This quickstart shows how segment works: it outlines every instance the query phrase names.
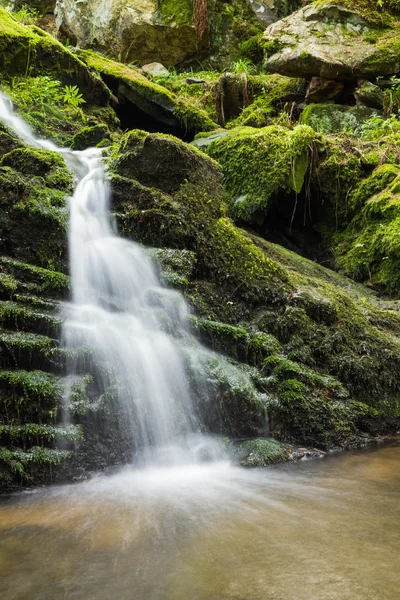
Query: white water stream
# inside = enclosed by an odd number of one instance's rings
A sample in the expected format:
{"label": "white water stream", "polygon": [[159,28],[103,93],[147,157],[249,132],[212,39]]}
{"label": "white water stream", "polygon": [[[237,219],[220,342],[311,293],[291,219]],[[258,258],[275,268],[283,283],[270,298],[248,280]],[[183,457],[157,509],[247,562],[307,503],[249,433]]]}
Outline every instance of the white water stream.
{"label": "white water stream", "polygon": [[[139,245],[118,237],[112,222],[109,205],[110,188],[101,149],[78,151],[58,148],[51,142],[37,139],[23,120],[14,114],[11,101],[4,96],[0,96],[0,119],[29,145],[55,151],[61,154],[76,178],[75,190],[69,202],[69,243],[72,301],[67,308],[67,316],[63,330],[64,344],[71,350],[90,349],[92,370],[95,366],[99,389],[103,392],[112,388],[133,433],[135,451],[139,449],[147,461],[173,463],[196,459],[196,453],[202,453],[204,441],[196,435],[199,429],[191,398],[190,388],[183,357],[196,354],[196,342],[189,337],[185,329],[187,310],[184,299],[177,292],[161,287],[152,263],[147,254]],[[162,330],[168,322],[168,333]]]}

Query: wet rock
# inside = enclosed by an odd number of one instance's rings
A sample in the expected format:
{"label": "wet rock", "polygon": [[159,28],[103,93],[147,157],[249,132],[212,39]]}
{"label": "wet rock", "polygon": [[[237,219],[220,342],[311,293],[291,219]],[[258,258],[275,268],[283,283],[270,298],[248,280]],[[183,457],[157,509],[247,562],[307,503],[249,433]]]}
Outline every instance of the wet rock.
{"label": "wet rock", "polygon": [[[322,77],[328,79],[348,79],[393,74],[400,70],[400,56],[393,43],[394,30],[389,33],[385,29],[378,33],[357,11],[348,9],[342,2],[331,3],[319,2],[305,7],[276,23],[269,26],[265,33],[265,41],[274,48],[274,53],[266,58],[265,67],[267,71],[295,77]],[[369,42],[374,35],[374,43]]]}
{"label": "wet rock", "polygon": [[384,94],[380,87],[371,83],[371,82],[364,80],[360,80],[354,92],[354,96],[359,104],[363,104],[369,107],[379,109],[383,109],[384,99]]}
{"label": "wet rock", "polygon": [[325,79],[318,77],[313,77],[310,82],[307,88],[306,97],[309,102],[319,102],[323,100],[331,100],[337,97],[342,93],[344,88],[344,84],[338,81]]}

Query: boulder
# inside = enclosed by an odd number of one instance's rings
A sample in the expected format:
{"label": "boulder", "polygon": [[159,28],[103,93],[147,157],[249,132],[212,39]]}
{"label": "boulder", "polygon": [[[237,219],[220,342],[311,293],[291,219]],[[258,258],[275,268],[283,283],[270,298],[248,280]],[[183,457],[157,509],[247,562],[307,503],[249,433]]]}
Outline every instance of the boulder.
{"label": "boulder", "polygon": [[124,107],[121,121],[123,126],[128,129],[135,128],[138,124],[142,129],[147,115],[154,121],[146,123],[150,127],[156,127],[167,133],[173,133],[180,137],[186,137],[190,132],[207,131],[213,131],[217,126],[208,116],[206,112],[179,98],[168,90],[145,77],[140,70],[106,58],[89,50],[80,50],[79,55],[91,69],[95,70],[107,84],[114,94],[119,104],[119,108]]}
{"label": "boulder", "polygon": [[268,50],[264,68],[269,72],[274,72],[289,76],[302,77],[322,77],[328,79],[343,79],[368,78],[397,73],[400,69],[400,57],[398,43],[393,42],[398,26],[394,20],[392,28],[378,29],[355,10],[347,8],[343,2],[316,2],[269,26],[264,34]]}
{"label": "boulder", "polygon": [[157,61],[173,65],[198,54],[199,43],[193,21],[192,0],[166,1],[161,3],[154,0],[109,0],[106,7],[96,0],[88,0],[84,2],[77,0],[57,0],[55,12],[57,25],[59,29],[65,36],[74,41],[82,48],[92,48],[106,53],[125,62],[135,62],[142,64]]}
{"label": "boulder", "polygon": [[375,109],[362,105],[351,107],[347,107],[336,104],[309,104],[304,110],[301,116],[301,123],[310,126],[316,131],[329,134],[343,132],[351,133],[358,136],[361,133],[363,124],[372,117],[376,117],[379,113]]}
{"label": "boulder", "polygon": [[384,105],[384,94],[380,87],[371,83],[371,82],[364,80],[360,80],[354,92],[354,96],[359,104],[363,104],[369,107],[378,109],[382,109]]}
{"label": "boulder", "polygon": [[320,78],[321,77],[313,77],[308,85],[306,95],[306,99],[310,102],[318,102],[323,101],[332,100],[338,96],[343,92],[344,88],[344,84],[338,81]]}
{"label": "boulder", "polygon": [[160,63],[156,62],[151,62],[153,63],[146,64],[142,66],[142,71],[147,75],[151,75],[149,76],[154,77],[167,76],[169,73],[168,69],[165,67]]}
{"label": "boulder", "polygon": [[301,0],[247,0],[259,20],[266,25],[268,25],[288,15],[292,12],[301,7]]}

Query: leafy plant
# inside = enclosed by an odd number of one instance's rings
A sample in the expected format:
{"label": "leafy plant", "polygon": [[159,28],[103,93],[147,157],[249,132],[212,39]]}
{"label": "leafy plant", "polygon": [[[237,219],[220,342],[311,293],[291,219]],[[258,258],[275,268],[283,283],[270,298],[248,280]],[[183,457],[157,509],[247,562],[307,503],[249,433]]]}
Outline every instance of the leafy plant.
{"label": "leafy plant", "polygon": [[63,99],[64,103],[75,108],[79,108],[81,104],[85,103],[83,96],[80,92],[78,87],[75,85],[73,86],[66,86],[63,88],[64,94]]}
{"label": "leafy plant", "polygon": [[36,24],[40,16],[38,11],[34,8],[30,8],[28,5],[24,4],[18,11],[12,13],[14,18],[20,22],[26,25],[31,25]]}

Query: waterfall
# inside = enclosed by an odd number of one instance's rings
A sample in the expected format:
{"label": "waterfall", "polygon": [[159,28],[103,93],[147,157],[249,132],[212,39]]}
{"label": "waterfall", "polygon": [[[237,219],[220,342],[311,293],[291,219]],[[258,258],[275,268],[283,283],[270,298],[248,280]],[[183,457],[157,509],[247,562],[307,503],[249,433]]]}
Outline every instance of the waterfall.
{"label": "waterfall", "polygon": [[[118,237],[112,224],[109,208],[109,186],[100,150],[90,149],[80,153],[71,153],[79,163],[80,176],[70,203],[69,239],[72,300],[64,327],[64,337],[68,348],[89,347],[97,370],[96,377],[103,380],[103,390],[112,384],[117,388],[118,401],[122,404],[132,430],[136,449],[162,448],[164,453],[171,453],[177,439],[183,440],[198,428],[191,400],[190,388],[185,369],[180,340],[185,338],[186,304],[177,292],[161,288],[154,268],[146,252],[137,244]],[[165,320],[169,323],[170,332],[162,331]]]}
{"label": "waterfall", "polygon": [[66,348],[72,350],[88,348],[90,353],[90,367],[95,373],[99,390],[103,391],[112,386],[117,389],[118,401],[122,406],[124,417],[128,419],[136,449],[142,449],[145,454],[152,448],[159,454],[170,462],[191,452],[194,446],[193,436],[199,428],[192,404],[190,387],[184,363],[183,351],[190,337],[185,330],[187,310],[183,297],[176,292],[161,287],[155,269],[146,251],[137,244],[117,236],[109,206],[110,188],[101,149],[78,151],[60,148],[50,141],[37,139],[24,121],[14,114],[11,101],[2,95],[0,99],[0,119],[28,144],[60,153],[75,176],[76,183],[73,195],[69,200],[69,247],[72,300],[67,306],[63,337]]}

